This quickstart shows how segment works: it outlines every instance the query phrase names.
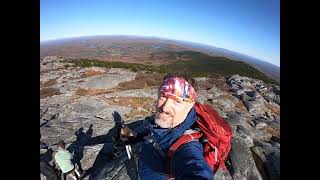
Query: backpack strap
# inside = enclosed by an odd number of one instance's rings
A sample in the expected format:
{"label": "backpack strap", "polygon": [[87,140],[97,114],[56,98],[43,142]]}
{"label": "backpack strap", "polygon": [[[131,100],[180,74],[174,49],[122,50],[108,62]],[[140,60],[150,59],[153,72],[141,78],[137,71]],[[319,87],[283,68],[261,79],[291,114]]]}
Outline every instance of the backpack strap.
{"label": "backpack strap", "polygon": [[150,133],[150,134],[144,137],[145,140],[153,146],[153,147],[162,157],[166,157],[165,153],[163,151],[159,145],[156,141],[153,135],[153,134]]}
{"label": "backpack strap", "polygon": [[203,135],[202,133],[198,131],[199,132],[195,132],[190,134],[185,134],[182,136],[171,145],[167,153],[167,157],[172,158],[174,154],[177,150],[180,147],[184,144],[185,144],[192,141],[196,139],[198,139]]}
{"label": "backpack strap", "polygon": [[166,166],[165,169],[166,169],[168,178],[174,178],[174,175],[171,170],[171,161],[173,156],[177,150],[185,144],[200,138],[203,135],[202,132],[198,131],[196,131],[192,133],[191,134],[185,133],[177,140],[172,144],[167,152],[166,164],[164,165]]}

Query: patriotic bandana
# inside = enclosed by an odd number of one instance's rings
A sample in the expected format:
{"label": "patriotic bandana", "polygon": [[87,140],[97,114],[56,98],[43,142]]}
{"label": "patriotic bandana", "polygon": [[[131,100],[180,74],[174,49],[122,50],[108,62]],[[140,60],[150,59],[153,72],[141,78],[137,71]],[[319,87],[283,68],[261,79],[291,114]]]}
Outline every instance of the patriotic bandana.
{"label": "patriotic bandana", "polygon": [[195,102],[196,98],[196,94],[195,90],[184,78],[174,77],[169,77],[171,78],[167,78],[160,87],[159,91],[162,95],[162,96],[176,100],[191,102]]}

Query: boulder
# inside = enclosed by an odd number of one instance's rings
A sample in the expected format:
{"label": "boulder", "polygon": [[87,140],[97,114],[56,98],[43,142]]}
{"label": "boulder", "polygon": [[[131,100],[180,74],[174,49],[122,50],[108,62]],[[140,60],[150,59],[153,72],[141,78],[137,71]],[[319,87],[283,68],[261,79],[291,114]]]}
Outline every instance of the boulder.
{"label": "boulder", "polygon": [[241,139],[246,143],[247,147],[252,147],[254,146],[253,139],[251,136],[246,133],[240,133],[236,131],[237,132],[235,132],[233,137],[236,137]]}
{"label": "boulder", "polygon": [[238,88],[235,92],[235,96],[239,99],[241,99],[242,95],[246,92],[245,91],[241,89],[239,91]]}
{"label": "boulder", "polygon": [[257,101],[251,101],[243,100],[243,102],[245,106],[249,112],[251,114],[255,116],[258,116],[265,113],[264,108],[265,108],[264,105],[263,105]]}
{"label": "boulder", "polygon": [[229,171],[225,172],[224,173],[220,167],[217,171],[218,172],[215,172],[214,176],[214,180],[233,180],[232,176],[230,175]]}
{"label": "boulder", "polygon": [[265,93],[263,94],[265,99],[269,102],[272,101],[270,102],[274,102],[280,105],[280,96],[275,94],[274,92],[270,91],[267,93]]}
{"label": "boulder", "polygon": [[254,132],[253,130],[253,135],[255,139],[256,139],[267,142],[270,141],[270,140],[272,136],[272,134],[264,130],[255,130]]}
{"label": "boulder", "polygon": [[256,91],[247,91],[246,94],[247,95],[252,98],[255,98],[257,93]]}
{"label": "boulder", "polygon": [[250,150],[247,146],[245,142],[240,138],[236,137],[232,139],[232,147],[230,153],[230,158],[233,170],[232,174],[230,175],[232,176],[234,180],[253,179],[258,180],[262,180],[261,174],[260,173],[257,168],[254,160]]}
{"label": "boulder", "polygon": [[96,89],[108,89],[114,87],[116,87],[119,83],[134,80],[135,78],[135,74],[130,75],[124,74],[104,74],[106,75],[101,75],[97,76],[87,77],[89,78],[87,82],[84,86],[83,88]]}
{"label": "boulder", "polygon": [[263,122],[260,123],[256,124],[256,129],[263,129],[269,125]]}
{"label": "boulder", "polygon": [[212,89],[211,87],[208,91],[207,89],[207,93],[214,95],[212,96],[214,97],[218,97],[222,95],[224,93],[214,85],[213,84]]}
{"label": "boulder", "polygon": [[247,123],[249,121],[249,117],[244,113],[238,112],[233,112],[231,111],[227,113],[227,118],[225,120],[231,125],[237,126],[241,125],[247,128],[251,125]]}
{"label": "boulder", "polygon": [[205,90],[198,90],[196,99],[197,99],[198,102],[202,103],[206,102],[209,98],[209,100],[212,99],[213,99],[213,97],[212,93],[209,93]]}
{"label": "boulder", "polygon": [[272,87],[272,89],[275,94],[280,96],[280,87],[276,85],[273,84]]}
{"label": "boulder", "polygon": [[280,125],[279,121],[276,121],[270,118],[265,117],[261,116],[259,117],[257,117],[252,120],[254,123],[256,128],[261,130],[265,130],[270,133],[274,136],[280,137]]}
{"label": "boulder", "polygon": [[261,173],[262,174],[270,179],[280,179],[280,147],[278,147],[272,144],[266,143],[259,141],[255,140],[254,143],[258,146],[253,147],[252,150]]}

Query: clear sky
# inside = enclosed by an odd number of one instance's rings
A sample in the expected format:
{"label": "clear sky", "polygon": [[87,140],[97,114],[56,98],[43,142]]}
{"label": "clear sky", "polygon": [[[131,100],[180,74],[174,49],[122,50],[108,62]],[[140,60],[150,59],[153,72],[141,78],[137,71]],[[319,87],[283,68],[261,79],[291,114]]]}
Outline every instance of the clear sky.
{"label": "clear sky", "polygon": [[71,37],[97,35],[130,35],[153,36],[201,43],[231,50],[257,58],[271,63],[280,66],[280,0],[40,0],[40,41]]}

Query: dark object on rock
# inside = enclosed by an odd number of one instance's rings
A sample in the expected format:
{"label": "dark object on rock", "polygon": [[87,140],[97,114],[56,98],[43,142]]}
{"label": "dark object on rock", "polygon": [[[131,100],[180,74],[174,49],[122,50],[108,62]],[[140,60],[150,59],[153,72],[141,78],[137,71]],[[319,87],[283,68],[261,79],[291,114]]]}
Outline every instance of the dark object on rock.
{"label": "dark object on rock", "polygon": [[40,161],[40,173],[41,173],[45,176],[47,180],[58,180],[58,176],[55,170],[47,161],[41,160]]}

